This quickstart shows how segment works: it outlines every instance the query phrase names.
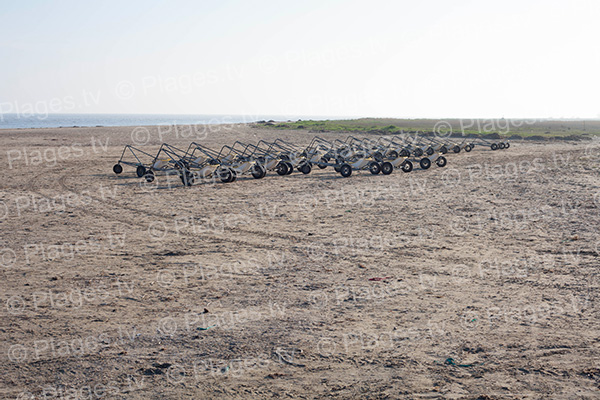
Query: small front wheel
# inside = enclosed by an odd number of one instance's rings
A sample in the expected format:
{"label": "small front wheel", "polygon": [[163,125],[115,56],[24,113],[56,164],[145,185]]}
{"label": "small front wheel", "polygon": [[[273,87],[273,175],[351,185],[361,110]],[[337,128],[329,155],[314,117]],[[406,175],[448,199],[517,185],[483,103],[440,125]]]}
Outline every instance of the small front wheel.
{"label": "small front wheel", "polygon": [[276,169],[277,174],[281,176],[286,175],[287,175],[288,171],[288,167],[286,162],[282,161],[280,161],[277,166]]}
{"label": "small front wheel", "polygon": [[381,171],[381,167],[378,162],[373,162],[369,165],[369,169],[372,174],[375,175],[379,174]]}
{"label": "small front wheel", "polygon": [[304,163],[300,168],[300,172],[302,172],[304,174],[309,174],[311,172],[312,168],[310,164],[308,163]]}
{"label": "small front wheel", "polygon": [[233,169],[227,167],[222,169],[221,169],[218,173],[220,180],[224,183],[228,183],[232,182],[236,179],[235,172]]}
{"label": "small front wheel", "polygon": [[115,164],[113,167],[113,172],[118,175],[118,174],[122,173],[123,169],[123,167],[119,164]]}
{"label": "small front wheel", "polygon": [[154,173],[152,170],[146,170],[145,173],[144,177],[146,181],[146,182],[150,183],[154,181],[155,178]]}
{"label": "small front wheel", "polygon": [[457,145],[453,147],[453,152],[455,153],[459,153],[461,150],[460,146]]}
{"label": "small front wheel", "polygon": [[261,179],[266,176],[266,169],[262,166],[259,164],[255,164],[253,168],[252,173],[253,178],[257,179]]}
{"label": "small front wheel", "polygon": [[345,163],[340,166],[340,172],[343,177],[347,177],[351,176],[352,172],[352,170],[351,166]]}
{"label": "small front wheel", "polygon": [[441,156],[437,158],[436,163],[438,167],[445,167],[447,163],[447,161],[445,157]]}
{"label": "small front wheel", "polygon": [[388,175],[392,173],[394,168],[393,165],[389,162],[384,162],[381,166],[381,171],[384,175]]}
{"label": "small front wheel", "polygon": [[411,161],[407,160],[402,164],[401,168],[403,172],[408,173],[412,171],[413,169],[413,165]]}
{"label": "small front wheel", "polygon": [[286,161],[286,164],[288,168],[287,175],[291,174],[292,173],[294,168],[292,164],[290,163],[292,162]]}
{"label": "small front wheel", "polygon": [[184,170],[180,172],[180,177],[182,182],[184,186],[192,186],[193,183],[195,183],[195,179],[193,174],[187,170]]}
{"label": "small front wheel", "polygon": [[145,175],[146,175],[146,170],[144,166],[140,165],[139,165],[136,170],[136,172],[137,176],[141,178],[142,177]]}
{"label": "small front wheel", "polygon": [[498,149],[498,145],[495,143],[494,143],[490,146],[492,151],[493,149],[494,151]]}
{"label": "small front wheel", "polygon": [[430,168],[431,164],[431,161],[428,159],[430,158],[424,158],[420,160],[420,164],[421,168],[425,170]]}

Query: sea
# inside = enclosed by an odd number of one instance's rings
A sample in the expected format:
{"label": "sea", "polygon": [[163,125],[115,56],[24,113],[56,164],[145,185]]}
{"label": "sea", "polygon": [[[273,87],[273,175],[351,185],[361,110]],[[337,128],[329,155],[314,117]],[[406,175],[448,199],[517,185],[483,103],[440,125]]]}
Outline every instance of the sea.
{"label": "sea", "polygon": [[0,129],[21,129],[44,128],[75,127],[141,126],[176,125],[214,124],[247,123],[259,121],[296,121],[300,119],[304,120],[343,119],[343,117],[307,116],[241,115],[196,115],[154,114],[0,114]]}

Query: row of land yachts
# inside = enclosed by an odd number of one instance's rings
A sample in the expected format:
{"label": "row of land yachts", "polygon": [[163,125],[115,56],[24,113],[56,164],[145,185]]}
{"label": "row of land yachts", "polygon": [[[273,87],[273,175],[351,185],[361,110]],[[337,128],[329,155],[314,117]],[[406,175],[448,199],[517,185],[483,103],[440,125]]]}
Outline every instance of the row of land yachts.
{"label": "row of land yachts", "polygon": [[185,187],[204,180],[219,180],[226,183],[235,181],[239,176],[250,175],[256,179],[263,179],[269,171],[286,176],[296,170],[304,174],[310,174],[314,166],[323,169],[331,167],[344,177],[350,177],[354,171],[368,170],[371,174],[390,175],[396,168],[408,173],[417,165],[425,171],[435,164],[439,167],[445,167],[447,163],[446,154],[451,153],[469,152],[477,146],[486,147],[492,150],[502,150],[510,147],[509,141],[492,141],[481,138],[464,138],[459,142],[450,138],[440,138],[424,136],[397,136],[361,139],[351,136],[343,140],[336,139],[331,141],[315,136],[306,148],[281,139],[270,142],[262,140],[255,144],[236,142],[232,145],[226,145],[217,151],[192,141],[186,150],[165,143],[153,154],[130,145],[126,145],[119,160],[113,167],[113,172],[120,175],[123,171],[123,165],[135,168],[137,176],[153,183],[157,172],[169,174],[178,174]]}

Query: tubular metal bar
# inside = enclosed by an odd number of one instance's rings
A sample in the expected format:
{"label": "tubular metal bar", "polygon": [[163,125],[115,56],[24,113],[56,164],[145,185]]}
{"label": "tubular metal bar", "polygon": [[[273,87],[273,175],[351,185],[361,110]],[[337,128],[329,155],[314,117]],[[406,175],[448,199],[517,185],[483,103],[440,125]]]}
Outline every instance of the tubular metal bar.
{"label": "tubular metal bar", "polygon": [[[124,164],[130,166],[143,166],[145,167],[149,165],[141,161],[136,152],[143,154],[151,160],[155,157],[154,156],[130,145],[126,145],[123,150],[121,157],[117,163],[120,164]],[[127,149],[137,161],[136,163],[123,160]]]}

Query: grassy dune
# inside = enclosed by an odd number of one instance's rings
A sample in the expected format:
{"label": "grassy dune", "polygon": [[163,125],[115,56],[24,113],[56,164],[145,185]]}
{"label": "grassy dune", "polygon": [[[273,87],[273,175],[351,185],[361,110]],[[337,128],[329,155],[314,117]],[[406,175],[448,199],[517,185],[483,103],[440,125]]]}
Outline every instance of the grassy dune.
{"label": "grassy dune", "polygon": [[512,120],[502,119],[470,120],[448,119],[444,120],[420,119],[363,118],[350,120],[303,120],[283,122],[273,122],[259,121],[259,125],[284,130],[305,129],[316,132],[364,133],[383,134],[416,133],[414,132],[425,133],[436,132],[440,134],[449,134],[453,136],[474,135],[497,135],[514,139],[525,138],[580,140],[592,136],[600,135],[600,120],[586,121],[530,120]]}

